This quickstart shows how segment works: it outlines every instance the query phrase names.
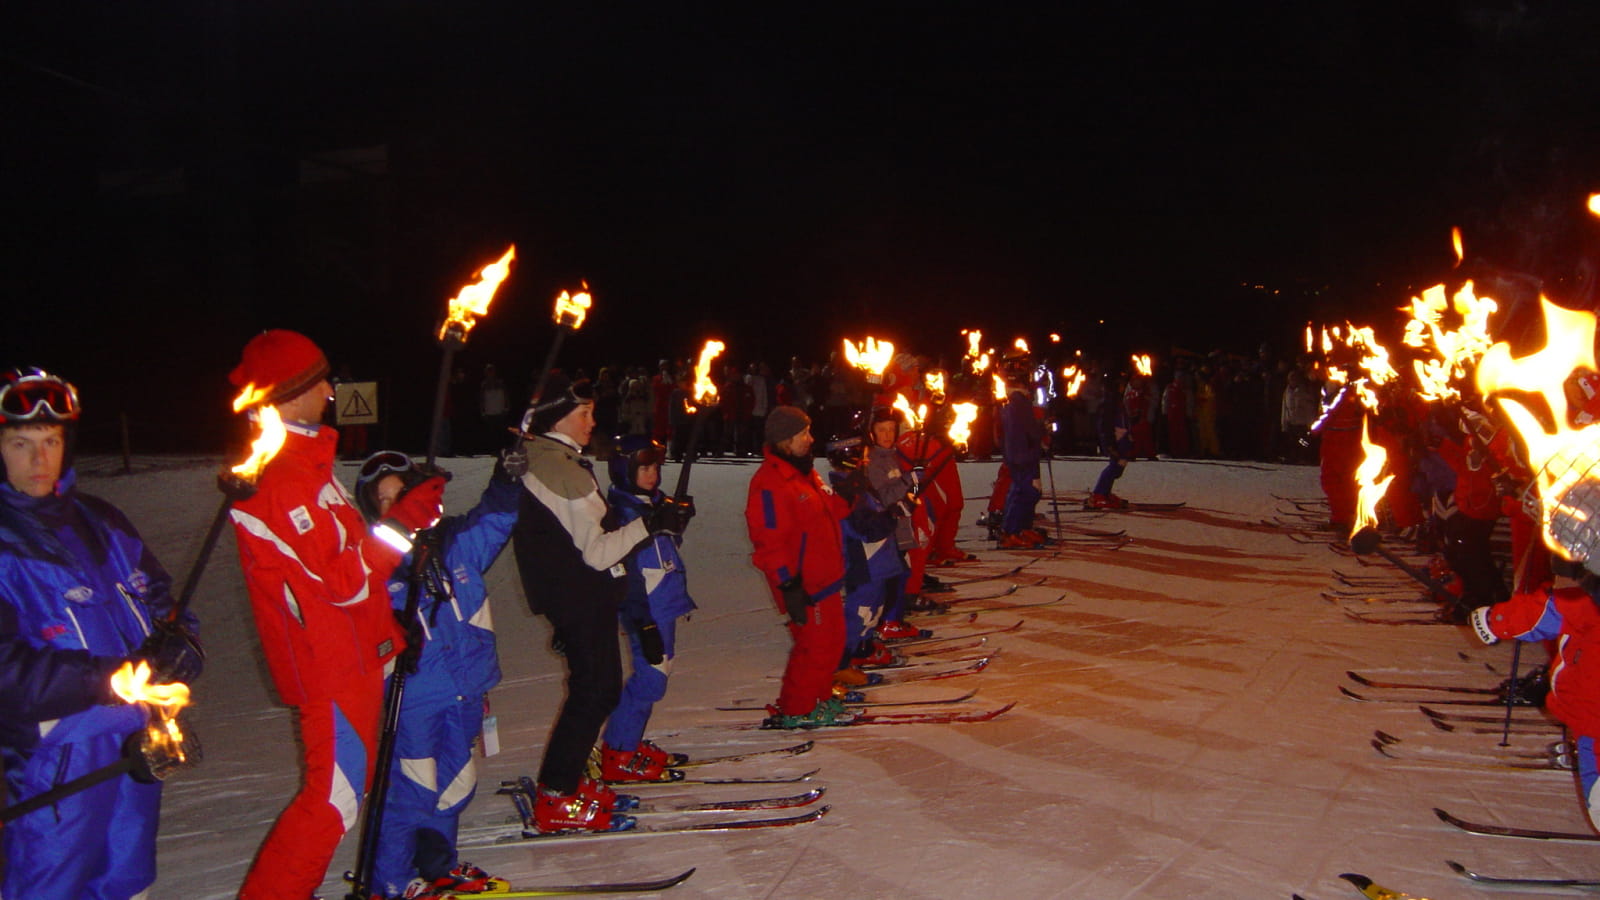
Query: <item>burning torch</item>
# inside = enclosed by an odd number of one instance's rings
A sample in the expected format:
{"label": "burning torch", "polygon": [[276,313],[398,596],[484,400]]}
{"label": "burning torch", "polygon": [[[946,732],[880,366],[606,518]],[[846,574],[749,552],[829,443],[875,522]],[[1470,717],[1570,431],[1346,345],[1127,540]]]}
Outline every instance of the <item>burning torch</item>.
{"label": "burning torch", "polygon": [[1349,541],[1350,548],[1360,556],[1376,552],[1419,583],[1429,588],[1443,598],[1451,596],[1447,587],[1420,570],[1408,564],[1383,546],[1377,527],[1377,507],[1394,477],[1392,474],[1379,478],[1387,463],[1387,452],[1382,446],[1371,443],[1367,424],[1363,419],[1362,442],[1365,456],[1356,473],[1359,490],[1355,523]]}
{"label": "burning torch", "polygon": [[684,454],[684,461],[679,472],[673,496],[674,500],[681,503],[687,500],[690,472],[697,455],[697,448],[706,418],[713,412],[707,407],[718,400],[718,391],[711,375],[711,364],[725,349],[725,343],[714,339],[706,341],[696,363],[690,401],[692,406],[698,407]]}
{"label": "burning torch", "polygon": [[[558,328],[539,373],[538,380],[531,395],[535,402],[541,399],[551,371],[567,335],[581,328],[592,305],[592,298],[585,283],[578,294],[570,294],[564,289],[556,299],[554,306],[554,320]],[[518,428],[515,440],[522,440],[531,437]]]}
{"label": "burning torch", "polygon": [[0,823],[8,822],[33,811],[51,806],[65,798],[126,773],[141,783],[151,784],[164,780],[179,769],[200,762],[201,749],[193,734],[184,731],[179,722],[179,713],[190,703],[190,689],[185,683],[150,684],[151,670],[148,663],[142,660],[138,663],[126,662],[110,677],[113,690],[124,702],[144,704],[149,716],[145,729],[131,733],[124,742],[121,757],[109,764],[0,810]]}
{"label": "burning torch", "polygon": [[427,465],[432,467],[436,459],[442,428],[444,408],[455,354],[464,348],[478,317],[486,315],[498,289],[508,275],[511,264],[515,259],[515,246],[511,245],[499,260],[482,268],[474,281],[462,287],[456,296],[448,301],[446,316],[438,329],[437,336],[442,352],[427,449]]}

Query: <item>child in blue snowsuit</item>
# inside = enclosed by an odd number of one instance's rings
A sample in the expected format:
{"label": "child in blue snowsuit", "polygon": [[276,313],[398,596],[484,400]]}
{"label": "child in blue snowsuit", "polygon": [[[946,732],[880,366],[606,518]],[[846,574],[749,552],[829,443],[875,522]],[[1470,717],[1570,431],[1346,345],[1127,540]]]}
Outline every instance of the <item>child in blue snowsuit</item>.
{"label": "child in blue snowsuit", "polygon": [[[604,781],[651,781],[660,779],[668,767],[687,761],[687,757],[665,751],[643,737],[654,704],[664,697],[675,654],[676,621],[696,609],[688,590],[685,568],[677,547],[682,536],[656,533],[626,556],[626,593],[618,614],[631,651],[631,672],[605,727],[601,752]],[[641,517],[665,497],[659,489],[663,448],[648,437],[632,434],[621,439],[608,463],[611,485],[606,499],[610,508],[604,527],[613,530]]]}
{"label": "child in blue snowsuit", "polygon": [[[69,384],[38,370],[13,370],[0,379],[0,448],[4,452],[0,488],[0,749],[9,804],[15,805],[123,758],[125,741],[136,740],[148,720],[145,706],[122,703],[109,688],[110,675],[126,660],[149,661],[158,681],[191,681],[203,667],[192,614],[186,613],[174,624],[165,623],[173,604],[170,578],[124,515],[105,501],[77,492],[70,462],[71,431],[78,416],[76,392]],[[2,827],[5,869],[0,891],[5,897],[47,900],[126,900],[149,890],[156,877],[155,843],[162,786],[121,775],[16,818]]]}
{"label": "child in blue snowsuit", "polygon": [[[424,882],[412,896],[434,897],[450,891],[479,892],[506,883],[459,859],[455,848],[460,815],[474,795],[477,779],[473,746],[484,726],[486,693],[501,680],[484,576],[509,538],[519,510],[521,485],[514,473],[518,458],[499,462],[477,505],[465,515],[444,517],[429,533],[427,564],[421,569],[419,614],[409,633],[423,637],[416,671],[406,678],[373,873],[373,890],[382,896],[399,897],[415,878]],[[371,521],[380,521],[390,505],[425,475],[405,454],[383,450],[364,461],[356,488],[357,504]],[[394,609],[405,609],[421,538],[388,583]]]}
{"label": "child in blue snowsuit", "polygon": [[[898,521],[879,499],[873,490],[863,465],[864,441],[859,435],[831,442],[827,449],[830,466],[829,480],[836,493],[851,504],[851,514],[841,521],[846,570],[845,585],[845,616],[846,646],[842,669],[854,664],[887,662],[892,660],[880,642],[869,640],[870,632],[882,617],[890,586],[906,576],[907,568],[896,542]],[[874,655],[881,649],[883,659]]]}

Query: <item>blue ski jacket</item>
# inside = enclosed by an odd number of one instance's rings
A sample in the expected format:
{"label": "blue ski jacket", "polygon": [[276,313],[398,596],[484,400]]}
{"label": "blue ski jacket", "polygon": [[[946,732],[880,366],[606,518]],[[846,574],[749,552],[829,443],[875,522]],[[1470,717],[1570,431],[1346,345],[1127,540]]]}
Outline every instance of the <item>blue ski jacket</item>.
{"label": "blue ski jacket", "polygon": [[[491,478],[477,505],[466,514],[446,517],[433,529],[439,544],[438,563],[423,573],[424,594],[419,604],[419,615],[426,640],[418,664],[418,671],[406,678],[406,704],[483,695],[501,679],[484,575],[508,540],[517,518],[522,488],[520,482],[496,475]],[[413,559],[409,554],[387,582],[394,609],[403,610],[406,605]]]}
{"label": "blue ski jacket", "polygon": [[[626,594],[620,608],[620,619],[628,632],[634,632],[650,622],[663,623],[688,614],[697,608],[688,591],[684,564],[678,549],[678,539],[665,534],[656,534],[638,545],[626,558]],[[617,528],[643,516],[648,509],[664,495],[658,489],[647,498],[614,486],[608,490],[609,515],[616,520],[606,524],[611,528]]]}

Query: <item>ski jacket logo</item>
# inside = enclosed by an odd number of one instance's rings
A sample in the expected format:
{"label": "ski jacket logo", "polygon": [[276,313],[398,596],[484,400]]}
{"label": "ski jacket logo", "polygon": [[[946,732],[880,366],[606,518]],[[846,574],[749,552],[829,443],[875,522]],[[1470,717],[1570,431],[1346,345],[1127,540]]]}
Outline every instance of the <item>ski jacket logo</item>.
{"label": "ski jacket logo", "polygon": [[315,523],[304,505],[290,510],[289,517],[298,534],[303,535],[314,529]]}
{"label": "ski jacket logo", "polygon": [[67,590],[63,593],[63,597],[70,602],[77,604],[84,604],[89,602],[93,595],[93,589],[87,586],[81,585]]}

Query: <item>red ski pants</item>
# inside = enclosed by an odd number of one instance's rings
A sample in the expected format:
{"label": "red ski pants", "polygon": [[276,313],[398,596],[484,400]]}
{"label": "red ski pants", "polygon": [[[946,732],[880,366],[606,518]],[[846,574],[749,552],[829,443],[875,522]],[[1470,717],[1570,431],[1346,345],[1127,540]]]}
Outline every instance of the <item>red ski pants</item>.
{"label": "red ski pants", "polygon": [[819,702],[831,697],[833,678],[843,656],[845,644],[845,633],[842,595],[836,593],[808,607],[808,621],[802,625],[789,621],[788,626],[793,642],[784,673],[776,706],[782,715],[804,715],[811,712]]}
{"label": "red ski pants", "polygon": [[262,845],[240,889],[239,900],[280,900],[312,896],[325,879],[327,868],[345,832],[357,824],[359,807],[372,775],[382,712],[384,685],[380,675],[322,701],[311,701],[297,708],[305,771],[301,789],[281,814]]}

